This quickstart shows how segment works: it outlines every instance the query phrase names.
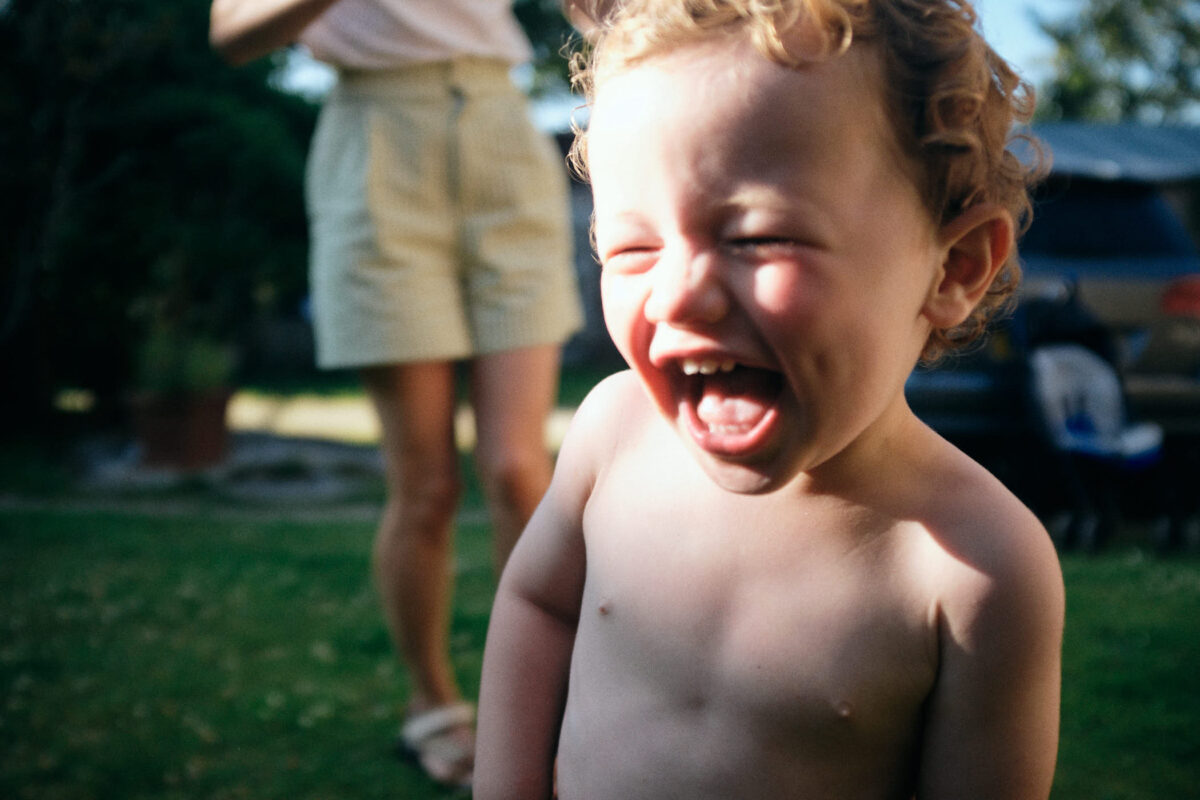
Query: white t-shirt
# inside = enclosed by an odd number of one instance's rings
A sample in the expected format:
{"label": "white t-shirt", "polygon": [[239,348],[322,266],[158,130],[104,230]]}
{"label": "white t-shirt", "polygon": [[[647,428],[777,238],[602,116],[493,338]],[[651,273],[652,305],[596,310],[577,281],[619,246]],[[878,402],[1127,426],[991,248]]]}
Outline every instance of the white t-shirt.
{"label": "white t-shirt", "polygon": [[338,67],[357,69],[383,69],[465,56],[496,58],[516,65],[531,58],[530,44],[512,12],[512,0],[340,0],[304,30],[301,41],[317,59]]}

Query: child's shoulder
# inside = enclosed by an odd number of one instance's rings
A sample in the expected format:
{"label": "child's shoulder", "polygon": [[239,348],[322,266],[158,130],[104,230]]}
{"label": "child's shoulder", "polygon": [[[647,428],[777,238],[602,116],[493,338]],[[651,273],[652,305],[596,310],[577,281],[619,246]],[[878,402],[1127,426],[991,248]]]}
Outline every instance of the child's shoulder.
{"label": "child's shoulder", "polygon": [[928,545],[940,553],[942,563],[951,567],[939,573],[946,582],[946,599],[957,599],[963,607],[979,610],[982,603],[1015,604],[1046,602],[1061,594],[1061,573],[1053,543],[1037,516],[997,478],[958,449],[940,439],[936,454],[930,458],[922,489],[914,492],[916,517],[922,519]]}
{"label": "child's shoulder", "polygon": [[587,394],[580,408],[591,405],[602,405],[608,408],[633,404],[642,404],[645,398],[643,390],[636,375],[630,369],[623,369],[608,375],[600,380]]}
{"label": "child's shoulder", "polygon": [[588,393],[574,414],[572,428],[585,428],[593,435],[644,422],[653,412],[648,399],[636,376],[629,370],[623,370],[607,376],[598,382]]}
{"label": "child's shoulder", "polygon": [[950,443],[937,436],[935,444],[929,446],[926,501],[931,505],[931,513],[958,527],[999,526],[1006,528],[1016,527],[1024,531],[1040,531],[1040,524],[1030,510],[997,478],[978,462]]}
{"label": "child's shoulder", "polygon": [[651,422],[654,417],[654,411],[635,375],[628,369],[605,377],[590,390],[574,413],[564,441],[560,458],[582,457],[591,460],[611,460],[614,450],[620,443],[632,441],[635,429]]}

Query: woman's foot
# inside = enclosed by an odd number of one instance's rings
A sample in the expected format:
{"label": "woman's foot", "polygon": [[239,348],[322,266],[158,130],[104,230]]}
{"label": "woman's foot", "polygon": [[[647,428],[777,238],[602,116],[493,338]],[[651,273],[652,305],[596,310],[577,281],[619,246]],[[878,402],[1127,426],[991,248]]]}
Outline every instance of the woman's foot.
{"label": "woman's foot", "polygon": [[430,778],[443,785],[466,789],[470,788],[473,775],[475,743],[474,724],[474,707],[469,703],[462,701],[408,713],[402,727],[398,748],[402,756],[421,767]]}

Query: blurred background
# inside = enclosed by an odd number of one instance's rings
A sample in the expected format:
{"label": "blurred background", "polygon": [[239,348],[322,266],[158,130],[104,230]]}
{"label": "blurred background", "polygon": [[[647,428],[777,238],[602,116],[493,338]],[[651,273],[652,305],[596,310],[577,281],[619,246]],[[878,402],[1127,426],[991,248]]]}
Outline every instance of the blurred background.
{"label": "blurred background", "polygon": [[[93,432],[126,439],[125,465],[199,470],[220,464],[228,452],[227,429],[262,427],[248,390],[352,383],[348,376],[315,373],[307,318],[306,235],[301,186],[307,143],[329,72],[295,49],[237,70],[224,66],[208,48],[206,0],[90,0],[5,0],[0,3],[0,343],[0,438],[63,443]],[[1117,510],[1150,517],[1164,543],[1194,540],[1200,406],[1200,259],[1200,4],[1175,0],[1058,0],[1040,3],[987,0],[978,4],[983,32],[1039,91],[1034,130],[1053,156],[1053,172],[1039,195],[1034,225],[1022,246],[1027,275],[1019,309],[979,350],[913,375],[909,398],[920,415],[989,466],[1030,504],[1060,526],[1093,527]],[[1153,423],[1162,434],[1149,455],[1112,452],[1062,456],[1068,441],[1050,429],[1044,388],[1033,379],[1030,356],[1039,346],[1073,343],[1098,353],[1117,375],[1120,407],[1104,412],[1110,440],[1133,422]],[[554,0],[517,0],[516,9],[536,47],[536,61],[515,76],[536,99],[537,123],[566,146],[579,101],[568,93],[562,48],[571,33]],[[587,231],[590,208],[586,186],[575,185],[578,266],[589,325],[566,347],[566,366],[592,377],[620,366],[602,325]],[[1096,509],[1092,498],[1130,481],[1154,484],[1151,507]],[[211,428],[188,434],[177,409],[185,395],[198,398],[191,415]],[[1062,529],[1062,536],[1091,540],[1105,533]]]}

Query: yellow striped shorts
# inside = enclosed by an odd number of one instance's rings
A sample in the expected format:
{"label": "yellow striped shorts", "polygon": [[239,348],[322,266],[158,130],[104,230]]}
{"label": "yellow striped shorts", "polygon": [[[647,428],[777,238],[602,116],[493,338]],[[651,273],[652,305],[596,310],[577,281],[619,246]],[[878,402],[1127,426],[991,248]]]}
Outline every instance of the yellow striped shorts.
{"label": "yellow striped shorts", "polygon": [[526,97],[512,83],[505,63],[470,59],[383,71],[343,71],[323,107],[309,155],[306,194],[310,225],[310,276],[318,365],[327,368],[466,358],[473,355],[564,341],[583,321],[574,272],[567,177],[558,148],[529,122]]}

